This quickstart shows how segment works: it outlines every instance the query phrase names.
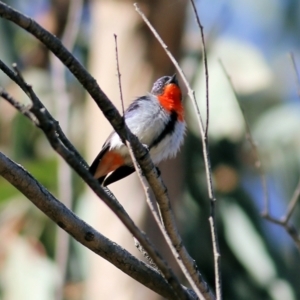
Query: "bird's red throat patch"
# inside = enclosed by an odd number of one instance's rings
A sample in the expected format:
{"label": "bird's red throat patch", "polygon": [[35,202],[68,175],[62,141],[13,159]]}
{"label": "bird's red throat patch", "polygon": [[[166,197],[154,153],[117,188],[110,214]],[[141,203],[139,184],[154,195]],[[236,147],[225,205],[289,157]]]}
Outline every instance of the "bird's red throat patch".
{"label": "bird's red throat patch", "polygon": [[182,97],[180,88],[175,84],[172,83],[165,86],[164,91],[161,95],[158,95],[158,99],[161,105],[169,112],[174,111],[178,114],[178,119],[179,121],[183,121],[184,117],[184,112],[182,103],[181,99]]}

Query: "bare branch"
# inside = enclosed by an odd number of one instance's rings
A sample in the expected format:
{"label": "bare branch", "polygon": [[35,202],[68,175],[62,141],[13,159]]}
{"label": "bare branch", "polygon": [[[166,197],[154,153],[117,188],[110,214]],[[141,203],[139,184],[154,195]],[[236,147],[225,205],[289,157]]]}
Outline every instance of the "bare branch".
{"label": "bare branch", "polygon": [[220,256],[220,252],[219,249],[217,246],[218,244],[216,240],[216,235],[215,220],[214,216],[211,215],[209,218],[211,232],[213,249],[214,264],[215,270],[215,280],[216,298],[217,300],[221,300],[222,298],[221,276],[220,266],[220,262],[219,262],[221,254]]}
{"label": "bare branch", "polygon": [[1,97],[11,104],[11,105],[25,116],[32,122],[33,122],[35,126],[39,127],[39,123],[35,117],[30,111],[30,106],[26,106],[22,104],[18,101],[16,100],[10,95],[1,87],[0,88],[0,97]]}
{"label": "bare branch", "polygon": [[264,209],[263,214],[268,214],[269,210],[269,198],[267,185],[265,173],[262,164],[258,149],[253,137],[249,123],[246,116],[242,105],[239,100],[237,93],[232,82],[231,78],[226,70],[224,65],[222,61],[220,59],[219,62],[224,73],[227,79],[234,94],[236,100],[242,113],[246,127],[246,138],[250,145],[252,149],[254,156],[255,162],[255,166],[257,169],[260,176],[260,178],[263,190],[264,198]]}
{"label": "bare branch", "polygon": [[[13,69],[17,70],[16,73],[11,70],[0,60],[0,68],[9,78],[17,83],[25,93],[26,95],[30,97],[34,97],[30,100],[35,101],[36,105],[38,105],[38,109],[40,112],[41,117],[46,116],[46,118],[50,119],[51,121],[51,125],[52,129],[56,132],[64,146],[72,152],[80,162],[86,169],[89,168],[87,164],[76,149],[70,142],[66,137],[65,135],[58,124],[58,122],[53,119],[47,110],[41,102],[39,101],[34,93],[31,95],[28,94],[28,90],[29,86],[25,84],[20,75],[16,66],[15,64]],[[32,106],[31,105],[30,108],[30,112],[32,108]],[[40,124],[38,124],[38,127],[40,127]],[[34,114],[33,112],[30,113]],[[0,4],[1,6],[1,1]]]}
{"label": "bare branch", "polygon": [[0,152],[0,175],[3,177],[20,191],[36,206],[55,222],[59,226],[73,237],[80,243],[95,253],[113,264],[122,271],[141,283],[164,297],[170,299],[174,299],[174,293],[168,284],[160,274],[155,270],[136,258],[124,249],[98,232],[79,218],[62,203],[58,200],[43,186],[23,168],[11,160]]}
{"label": "bare branch", "polygon": [[[181,238],[178,232],[173,213],[170,209],[170,203],[167,194],[167,189],[160,195],[165,197],[164,201],[158,200],[158,197],[156,197],[165,228],[168,233],[164,235],[169,245],[181,268],[189,282],[201,300],[204,297],[206,299],[214,299],[213,295],[209,289],[207,284],[202,277],[195,263],[188,253],[182,242]],[[207,147],[207,141],[198,105],[196,100],[194,91],[191,88],[185,76],[183,71],[176,60],[168,49],[168,48],[157,32],[136,3],[134,5],[136,10],[150,29],[165,51],[181,76],[188,90],[188,93],[193,103],[196,112],[203,144],[204,159],[205,163],[209,195],[211,201],[215,201],[212,185],[209,155]],[[153,182],[147,178],[152,188],[155,183],[151,184]]]}
{"label": "bare branch", "polygon": [[242,106],[238,98],[237,93],[235,89],[231,79],[226,70],[221,60],[220,59],[220,64],[222,68],[224,73],[228,80],[241,111],[243,115],[244,121],[246,125],[246,138],[250,144],[256,160],[255,165],[259,173],[263,189],[264,195],[264,210],[261,215],[267,220],[273,223],[283,227],[292,238],[299,251],[300,251],[300,237],[297,231],[293,225],[288,224],[288,223],[293,212],[299,199],[300,191],[300,179],[293,196],[289,204],[286,214],[280,220],[275,218],[270,215],[269,202],[269,198],[265,174],[263,168],[257,147],[257,146],[252,135],[251,130],[244,111]]}
{"label": "bare branch", "polygon": [[[126,141],[126,146],[128,147],[131,158],[136,171],[141,181],[142,185],[144,188],[147,202],[150,206],[151,212],[155,211],[155,207],[154,209],[155,204],[151,200],[148,190],[147,190],[145,181],[143,179],[142,171],[137,161],[131,144],[130,141]],[[120,97],[121,102],[123,111],[123,118],[124,116],[124,105],[122,89],[121,81],[121,77],[119,65],[118,52],[117,39],[117,35],[114,34],[115,42],[115,48],[117,68],[117,73],[119,89]],[[137,248],[149,262],[151,266],[155,266],[156,269],[157,267],[155,263],[154,263],[152,259],[147,252],[139,242],[135,239],[135,244]],[[173,287],[176,293],[182,297],[185,297],[182,289],[180,285],[173,285]],[[157,214],[154,213],[155,220],[156,220],[164,233],[166,232],[160,221],[157,217]]]}
{"label": "bare branch", "polygon": [[290,220],[291,216],[292,215],[299,200],[300,192],[300,179],[299,181],[293,195],[291,200],[288,206],[288,208],[286,214],[282,219],[282,222],[285,224]]}
{"label": "bare branch", "polygon": [[[83,86],[91,96],[123,141],[128,140],[131,145],[138,162],[151,185],[153,191],[157,190],[156,196],[165,195],[164,190],[161,179],[158,181],[158,174],[155,167],[152,162],[149,154],[146,149],[142,146],[137,137],[130,132],[123,119],[112,103],[100,88],[95,80],[66,48],[61,43],[57,38],[44,29],[33,20],[16,11],[0,1],[0,17],[4,18],[13,22],[28,31],[43,43],[51,52],[55,54],[77,79]],[[150,243],[138,229],[122,208],[119,203],[112,201],[99,185],[97,181],[88,174],[86,169],[82,169],[74,157],[65,148],[55,134],[53,122],[46,123],[46,131],[51,138],[49,140],[54,149],[74,168],[80,176],[84,177],[88,184],[96,193],[119,217],[127,228],[132,232],[138,231],[134,235],[152,258],[160,269],[170,284],[175,281],[173,272],[162,258],[152,247],[150,249]],[[206,284],[204,288],[206,291]],[[157,255],[157,257],[152,256]]]}
{"label": "bare branch", "polygon": [[299,252],[300,250],[300,237],[298,232],[294,226],[289,224],[285,223],[282,221],[269,215],[270,214],[264,214],[263,217],[267,220],[273,223],[282,227],[283,227],[293,240],[298,250]]}
{"label": "bare branch", "polygon": [[[216,300],[222,300],[222,286],[220,265],[221,263],[221,258],[218,240],[217,231],[215,224],[216,223],[215,214],[215,199],[211,199],[210,204],[210,216],[209,220],[211,231],[213,250],[214,261],[215,273],[215,278]],[[201,37],[203,50],[203,57],[205,73],[206,93],[206,125],[205,130],[206,146],[208,143],[209,116],[209,76],[208,71],[207,56],[205,42],[204,33],[204,29],[201,23],[198,12],[195,5],[194,0],[190,0],[192,5],[197,24],[200,30]],[[206,172],[211,171],[207,169]]]}
{"label": "bare branch", "polygon": [[294,55],[291,51],[290,56],[292,63],[295,73],[296,79],[297,92],[299,99],[300,97],[300,76],[297,66]]}
{"label": "bare branch", "polygon": [[[38,39],[52,52],[59,58],[90,94],[123,141],[127,140],[131,143],[133,151],[142,170],[149,182],[156,196],[163,199],[167,197],[166,190],[162,183],[152,162],[149,154],[139,141],[128,129],[122,118],[111,102],[100,88],[95,80],[61,43],[58,39],[41,27],[35,21],[12,9],[0,1],[0,17],[4,18],[13,22],[26,30],[32,34]],[[53,123],[44,121],[45,131],[52,146],[76,171],[88,184],[96,193],[117,215],[123,223],[133,234],[153,259],[164,275],[170,284],[174,282],[173,272],[153,248],[148,240],[136,227],[119,203],[112,201],[99,185],[97,181],[88,174],[87,170],[80,165],[73,155],[58,138]],[[203,284],[203,291],[209,295],[209,299],[214,299],[214,297],[208,288],[206,284]],[[174,245],[181,250],[181,243]],[[200,282],[204,282],[202,278],[198,278]],[[206,159],[206,168],[209,160]],[[166,204],[164,209],[169,209]],[[44,116],[40,114],[42,120]]]}
{"label": "bare branch", "polygon": [[204,29],[201,23],[198,12],[195,5],[194,0],[190,0],[192,5],[197,24],[200,30],[201,37],[203,49],[203,59],[205,72],[206,92],[206,121],[205,134],[206,138],[208,138],[209,118],[209,76],[208,71],[207,56],[205,42],[204,33]]}
{"label": "bare branch", "polygon": [[[157,206],[155,202],[151,200],[151,197],[149,192],[149,188],[146,181],[145,182],[144,177],[141,169],[135,157],[131,144],[128,141],[126,144],[129,149],[129,152],[134,166],[145,192],[146,200],[147,201],[151,211],[154,214],[156,214],[155,219],[156,221],[157,213]],[[115,39],[115,48],[116,54],[117,70],[118,82],[120,95],[121,105],[122,103],[123,117],[124,115],[124,103],[122,89],[121,81],[121,77],[119,65],[118,52],[117,39],[117,35],[114,35]],[[158,216],[159,223],[161,223],[161,221]],[[146,146],[143,147],[147,148]],[[148,149],[145,150],[149,151]]]}
{"label": "bare branch", "polygon": [[160,271],[149,255],[136,239],[134,237],[134,242],[135,246],[143,256],[148,262],[151,267],[152,267],[160,273]]}
{"label": "bare branch", "polygon": [[[40,124],[40,127],[44,132],[49,142],[55,151],[63,157],[68,164],[74,169],[97,195],[118,217],[125,226],[136,238],[148,253],[164,275],[169,284],[175,287],[175,291],[179,290],[181,293],[180,299],[190,299],[190,295],[188,293],[180,284],[172,269],[168,265],[152,244],[147,237],[134,223],[122,206],[112,194],[111,192],[107,193],[107,189],[103,189],[86,168],[82,166],[73,154],[66,148],[57,135],[55,129],[59,127],[58,123],[51,115],[42,104],[31,88],[23,79],[19,73],[15,74],[12,71],[12,78],[16,83],[20,82],[20,86],[24,91],[29,96],[33,103],[31,111],[37,118]],[[53,124],[57,124],[54,128]],[[17,70],[16,65],[15,68]]]}
{"label": "bare branch", "polygon": [[124,114],[125,110],[124,107],[124,102],[122,89],[121,76],[119,63],[118,50],[117,36],[118,35],[114,34],[115,44],[116,63],[117,70],[118,84],[119,88],[120,98],[122,109],[123,116],[124,118]]}

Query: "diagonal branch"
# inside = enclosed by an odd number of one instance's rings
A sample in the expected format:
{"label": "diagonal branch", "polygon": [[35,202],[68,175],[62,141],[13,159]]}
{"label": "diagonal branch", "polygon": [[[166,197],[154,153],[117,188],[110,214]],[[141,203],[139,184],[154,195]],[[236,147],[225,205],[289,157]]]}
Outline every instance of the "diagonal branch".
{"label": "diagonal branch", "polygon": [[246,138],[250,145],[252,149],[254,155],[255,163],[255,167],[257,168],[260,178],[263,190],[264,196],[263,195],[264,203],[264,210],[262,214],[268,214],[269,210],[269,197],[266,179],[265,173],[257,146],[252,134],[251,129],[241,102],[240,102],[236,91],[231,78],[226,69],[222,61],[220,59],[219,61],[220,65],[224,73],[233,92],[235,98],[238,104],[244,119],[245,124],[246,128]]}
{"label": "diagonal branch", "polygon": [[27,171],[0,152],[0,175],[3,177],[20,191],[36,206],[55,222],[59,226],[80,243],[95,253],[113,264],[122,271],[149,288],[166,298],[173,300],[174,294],[171,288],[161,275],[155,270],[136,258],[124,249],[104,236],[79,218],[62,203],[58,200]]}
{"label": "diagonal branch", "polygon": [[240,102],[236,91],[232,82],[231,78],[227,72],[221,60],[220,63],[224,73],[227,78],[241,111],[246,125],[246,139],[250,144],[256,160],[255,165],[258,170],[260,177],[263,189],[264,195],[264,210],[261,215],[262,217],[271,222],[284,228],[293,240],[295,244],[300,252],[300,237],[298,232],[293,225],[289,223],[290,218],[295,209],[297,202],[298,204],[300,193],[300,179],[297,186],[291,199],[286,212],[284,216],[280,219],[275,218],[270,215],[269,202],[269,198],[266,179],[265,173],[263,168],[258,150],[251,131],[249,123],[247,119],[243,108]]}
{"label": "diagonal branch", "polygon": [[[163,221],[167,231],[167,235],[164,235],[170,245],[173,252],[181,268],[189,282],[194,289],[200,299],[204,298],[207,299],[214,299],[215,297],[209,289],[207,284],[202,277],[194,260],[190,256],[183,244],[177,229],[173,213],[170,209],[170,204],[167,195],[166,189],[163,195],[166,195],[164,201],[158,203]],[[214,212],[215,203],[215,199],[212,185],[210,161],[206,135],[199,108],[196,100],[194,91],[192,90],[184,73],[179,64],[169,50],[167,46],[136,3],[134,5],[136,10],[144,21],[163,48],[182,78],[188,90],[188,94],[191,99],[195,109],[202,139],[204,160],[205,164],[209,196],[211,204],[211,211]],[[218,270],[217,276],[219,279],[219,263],[220,255],[217,255],[216,269]],[[217,244],[217,234],[214,227],[211,228],[215,231],[215,241]],[[215,221],[214,214],[212,215],[212,220]],[[147,178],[150,184],[152,181]],[[215,248],[218,249],[218,244]]]}
{"label": "diagonal branch", "polygon": [[294,55],[291,51],[290,56],[294,70],[296,79],[297,92],[299,99],[300,97],[300,76],[297,66]]}
{"label": "diagonal branch", "polygon": [[[61,43],[62,42],[43,28],[33,20],[18,12],[0,1],[0,17],[11,21],[29,32],[42,42],[50,51],[56,55],[84,87],[91,96],[115,130],[120,136],[123,141],[128,140],[132,146],[136,158],[144,173],[147,177],[153,191],[157,191],[156,195],[160,197],[165,196],[165,189],[159,176],[150,158],[149,154],[139,141],[128,129],[123,119],[112,103],[98,85],[96,81],[77,60]],[[79,166],[73,156],[68,152],[57,138],[55,134],[53,136],[54,129],[53,122],[47,125],[48,134],[54,139],[49,141],[59,154],[64,157],[69,164],[76,170],[79,175],[85,177],[86,181],[89,185],[104,202],[116,213],[126,226],[131,228],[130,232],[138,230],[132,221],[128,221],[128,215],[124,220],[123,209],[118,208],[119,204],[112,202],[108,195],[104,193],[103,189],[99,187],[98,182],[89,174]],[[158,253],[149,246],[149,241],[139,232],[134,234],[144,248],[153,259],[164,275],[170,284],[179,286],[172,270],[167,266],[165,261],[160,256],[152,257]],[[208,289],[206,284],[204,290]]]}
{"label": "diagonal branch", "polygon": [[10,95],[7,92],[4,88],[0,87],[0,96],[13,106],[16,109],[25,116],[37,127],[39,127],[39,123],[35,117],[30,111],[30,106],[26,106],[21,103],[15,99]]}
{"label": "diagonal branch", "polygon": [[194,0],[190,0],[193,9],[197,24],[200,30],[201,37],[203,50],[203,59],[205,72],[206,84],[206,119],[205,136],[208,137],[209,119],[209,76],[208,71],[207,56],[205,42],[204,33],[204,29],[201,23],[199,16]]}
{"label": "diagonal branch", "polygon": [[[190,296],[187,291],[183,289],[173,271],[151,243],[147,237],[134,223],[122,206],[108,189],[104,190],[88,171],[65,145],[60,140],[56,132],[56,128],[59,127],[58,123],[45,108],[30,86],[23,79],[16,66],[14,66],[16,73],[12,72],[7,66],[0,61],[0,69],[5,70],[5,73],[10,75],[11,79],[17,83],[29,97],[33,104],[30,111],[35,115],[39,122],[40,126],[54,150],[74,169],[97,195],[117,216],[125,226],[136,238],[149,254],[160,270],[168,282],[173,288],[180,300],[181,299],[190,299]],[[53,124],[57,124],[54,128]]]}
{"label": "diagonal branch", "polygon": [[[216,224],[215,211],[215,201],[211,197],[211,208],[209,220],[211,232],[212,240],[213,251],[215,272],[215,278],[216,300],[222,300],[222,286],[220,264],[220,253],[218,239]],[[203,50],[203,58],[205,74],[206,92],[206,124],[205,131],[206,143],[206,147],[208,144],[208,140],[209,118],[209,79],[207,59],[207,55],[205,43],[204,33],[204,29],[201,23],[197,9],[194,0],[190,0],[192,5],[197,24],[200,30],[201,37]],[[209,172],[208,168],[206,171]],[[209,186],[209,180],[208,183]]]}

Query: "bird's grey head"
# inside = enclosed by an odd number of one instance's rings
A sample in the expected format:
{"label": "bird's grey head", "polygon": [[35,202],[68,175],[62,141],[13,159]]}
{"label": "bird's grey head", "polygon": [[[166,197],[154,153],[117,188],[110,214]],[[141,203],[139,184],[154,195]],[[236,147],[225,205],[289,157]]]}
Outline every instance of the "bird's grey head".
{"label": "bird's grey head", "polygon": [[151,93],[155,95],[160,95],[163,93],[164,89],[164,88],[167,84],[171,84],[172,83],[177,85],[178,86],[179,86],[177,78],[175,73],[173,76],[164,76],[160,78],[154,83],[152,88]]}

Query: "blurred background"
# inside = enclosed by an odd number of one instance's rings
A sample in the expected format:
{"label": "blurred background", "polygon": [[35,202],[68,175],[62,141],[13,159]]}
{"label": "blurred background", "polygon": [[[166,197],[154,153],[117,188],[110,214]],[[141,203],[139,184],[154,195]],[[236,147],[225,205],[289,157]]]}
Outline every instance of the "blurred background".
{"label": "blurred background", "polygon": [[[299,252],[292,240],[282,228],[262,219],[264,193],[255,165],[256,159],[246,138],[245,122],[233,92],[220,64],[220,60],[231,77],[256,142],[266,176],[272,216],[279,218],[283,216],[299,180],[300,152],[300,123],[299,86],[290,53],[294,54],[296,65],[300,67],[300,2],[296,0],[223,0],[215,1],[204,0],[196,2],[204,29],[208,56],[210,99],[210,117],[209,138],[213,177],[217,200],[217,221],[220,244],[224,299],[239,300],[300,299]],[[0,300],[87,299],[157,299],[161,298],[67,236],[4,179],[0,177]],[[116,71],[114,33],[118,36],[119,56],[124,99],[127,105],[136,97],[150,90],[154,80],[163,75],[171,75],[175,70],[168,58],[134,9],[131,0],[90,1],[78,0],[10,0],[5,2],[31,17],[48,30],[62,39],[64,44],[91,73],[104,91],[119,109],[121,108]],[[17,62],[26,80],[58,121],[67,135],[90,164],[112,129],[94,103],[70,74],[41,44],[23,30],[0,18],[0,57],[7,64]],[[0,105],[0,150],[27,169],[58,198],[96,229],[138,256],[132,238],[112,213],[86,189],[82,182],[52,150],[41,132],[1,98]],[[160,169],[170,194],[180,229],[187,247],[209,284],[214,287],[213,259],[209,223],[209,207],[199,131],[190,100],[186,97],[185,104],[188,128],[184,144],[177,158],[161,164]],[[205,82],[200,34],[188,0],[143,0],[139,4],[180,63],[195,92],[205,121]],[[166,256],[170,256],[148,210],[138,179],[133,175],[112,186],[112,190],[135,221],[151,238]],[[25,95],[4,75],[0,72],[0,84],[19,101],[30,103]],[[297,207],[290,221],[299,229],[299,210]],[[174,262],[170,261],[178,275],[183,276]]]}

